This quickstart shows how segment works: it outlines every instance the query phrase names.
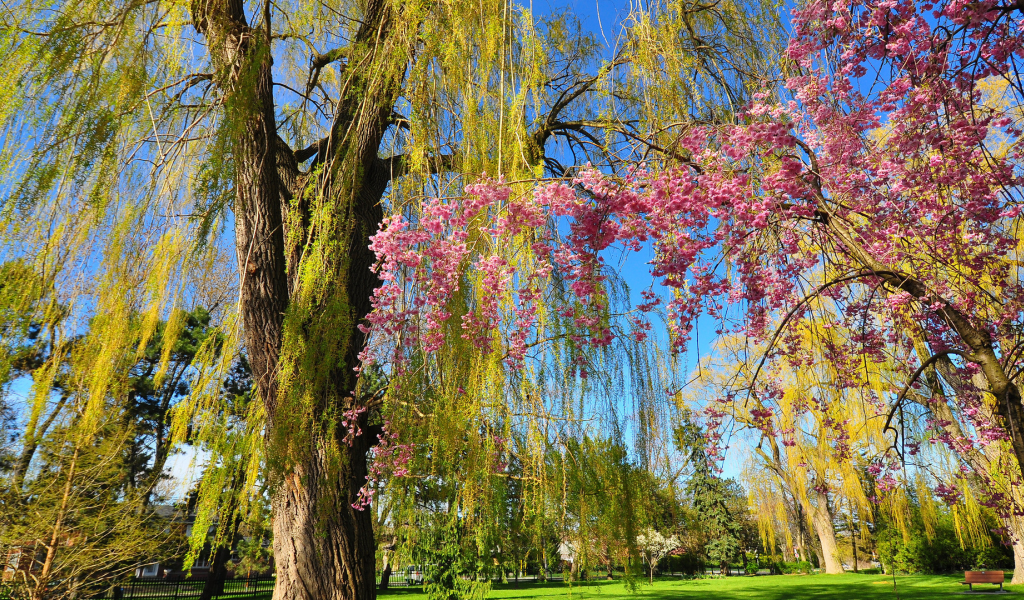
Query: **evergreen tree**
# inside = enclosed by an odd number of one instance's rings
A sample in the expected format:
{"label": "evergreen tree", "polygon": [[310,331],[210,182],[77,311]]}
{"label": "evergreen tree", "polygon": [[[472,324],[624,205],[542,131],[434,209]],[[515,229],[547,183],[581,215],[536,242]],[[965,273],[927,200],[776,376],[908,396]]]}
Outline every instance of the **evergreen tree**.
{"label": "evergreen tree", "polygon": [[[194,360],[201,347],[210,340],[218,349],[223,337],[211,324],[209,312],[200,306],[190,311],[176,311],[169,320],[160,322],[137,361],[131,368],[129,374],[129,388],[123,417],[134,428],[135,434],[131,444],[126,447],[127,485],[142,490],[147,504],[151,501],[155,487],[165,476],[165,466],[172,449],[170,435],[170,412],[174,405],[190,393],[195,371]],[[226,385],[234,385],[234,379],[228,379]],[[164,343],[169,336],[169,345]]]}
{"label": "evergreen tree", "polygon": [[694,511],[700,515],[700,526],[704,536],[704,552],[710,562],[719,565],[724,575],[728,573],[728,564],[740,556],[742,531],[741,523],[729,505],[730,493],[728,481],[722,479],[715,471],[717,465],[711,462],[706,451],[704,438],[697,425],[686,422],[677,428],[676,438],[679,445],[689,451],[689,457],[693,470],[686,487],[686,491],[691,500]]}

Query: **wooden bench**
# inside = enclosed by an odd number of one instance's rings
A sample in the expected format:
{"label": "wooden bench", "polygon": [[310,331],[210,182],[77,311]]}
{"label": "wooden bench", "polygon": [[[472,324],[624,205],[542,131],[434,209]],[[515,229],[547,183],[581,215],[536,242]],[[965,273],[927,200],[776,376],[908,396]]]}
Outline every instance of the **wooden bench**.
{"label": "wooden bench", "polygon": [[1003,589],[1003,584],[1005,579],[1004,575],[1004,571],[965,571],[965,581],[961,582],[961,585],[968,585],[970,590],[973,591],[973,584],[983,583],[998,584],[1001,592]]}

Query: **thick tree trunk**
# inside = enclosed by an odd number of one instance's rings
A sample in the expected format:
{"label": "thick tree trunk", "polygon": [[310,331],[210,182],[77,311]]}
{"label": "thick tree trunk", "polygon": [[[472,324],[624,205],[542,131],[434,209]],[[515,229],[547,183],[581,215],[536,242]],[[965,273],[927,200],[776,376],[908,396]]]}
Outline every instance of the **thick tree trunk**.
{"label": "thick tree trunk", "polygon": [[829,574],[843,574],[844,570],[838,556],[838,546],[836,542],[834,524],[828,506],[828,500],[826,494],[817,491],[817,506],[807,507],[812,516],[812,523],[821,546],[821,557],[825,568],[825,572]]}
{"label": "thick tree trunk", "polygon": [[[965,393],[965,387],[949,357],[943,357],[924,371],[923,376],[930,392],[930,397],[912,395],[922,407],[930,411],[937,423],[954,439],[964,439],[964,433],[950,406],[938,376],[939,371],[957,393]],[[1010,465],[1014,462],[1001,444],[988,444],[982,452],[972,447],[961,448],[959,452],[961,459],[967,462],[975,472],[984,476],[1003,465]],[[1014,568],[1011,584],[1024,584],[1024,519],[1012,515],[1002,520],[1008,532],[1014,557]],[[929,354],[923,329],[916,323],[911,323],[910,330],[917,354],[922,360]],[[982,374],[977,373],[972,384],[983,390],[987,382]],[[1023,504],[1014,488],[1006,491],[1017,508]],[[984,416],[990,419],[994,416],[986,403],[981,406]]]}
{"label": "thick tree trunk", "polygon": [[797,488],[788,477],[782,458],[778,442],[773,438],[768,439],[773,453],[770,458],[762,452],[769,465],[780,479],[791,491],[794,509],[797,514],[796,523],[798,538],[798,559],[802,552],[804,561],[810,559],[807,540],[805,515],[809,516],[816,535],[816,545],[814,549],[820,558],[820,564],[824,565],[827,573],[844,573],[843,567],[837,558],[838,547],[836,543],[834,526],[828,504],[827,491],[815,491],[817,505],[812,504],[808,498],[795,492]]}
{"label": "thick tree trunk", "polygon": [[[360,490],[367,480],[367,453],[376,444],[380,426],[369,426],[367,411],[358,418],[362,433],[349,444],[343,441],[348,430],[342,427],[322,433],[334,436],[333,440],[313,441],[303,460],[284,475],[272,499],[276,582],[274,600],[372,600],[375,596],[376,545],[373,529],[372,511],[357,507]],[[354,200],[350,215],[353,223],[348,252],[348,270],[345,274],[348,302],[356,324],[371,310],[370,297],[379,282],[370,269],[374,257],[368,248],[368,240],[383,217],[379,202],[387,183],[374,164],[363,173],[363,185],[353,192]],[[351,409],[366,408],[363,398],[352,398],[360,352],[363,346],[363,335],[352,326],[344,364],[331,375],[335,392],[330,411],[340,412],[347,407],[336,404],[342,399],[352,401]]]}
{"label": "thick tree trunk", "polygon": [[325,454],[318,453],[280,486],[273,499],[273,528],[277,583],[273,600],[311,599],[322,600],[372,600],[375,596],[375,545],[370,511],[353,508],[366,476],[366,445],[356,443],[346,457],[348,462],[339,478],[323,476],[335,471]]}
{"label": "thick tree trunk", "polygon": [[381,579],[379,585],[379,591],[386,591],[389,587],[394,564],[394,553],[398,543],[398,536],[393,534],[385,537],[379,532],[386,527],[386,520],[391,511],[389,510],[379,512],[375,526],[378,531],[378,535],[381,539],[380,544],[380,548],[382,555],[382,566]]}
{"label": "thick tree trunk", "polygon": [[1010,583],[1015,585],[1020,584],[1024,584],[1024,524],[1020,518],[1011,518],[1012,524],[1009,528],[1010,530],[1010,539],[1014,560],[1014,567],[1012,579]]}
{"label": "thick tree trunk", "polygon": [[[216,69],[215,82],[225,90],[235,176],[236,199],[233,208],[245,339],[254,380],[266,409],[268,456],[274,461],[273,524],[276,573],[275,600],[368,600],[374,597],[375,546],[370,512],[353,508],[367,474],[367,453],[377,438],[368,426],[365,399],[355,394],[355,371],[364,336],[356,328],[370,310],[370,297],[379,282],[370,270],[374,257],[367,247],[383,216],[380,201],[389,180],[377,155],[405,66],[390,41],[392,4],[384,0],[369,0],[362,7],[361,25],[343,56],[360,68],[347,71],[330,136],[300,157],[277,137],[269,44],[271,5],[267,3],[263,28],[250,28],[240,0],[192,0],[193,25],[206,39]],[[302,406],[298,415],[277,378],[283,366],[318,385],[313,407]],[[326,333],[345,350],[345,357],[322,372],[300,350],[318,345]],[[332,253],[325,272],[313,274],[317,281],[306,281],[298,268],[310,243],[322,243],[320,250]],[[351,445],[343,441],[348,430],[328,424],[345,410],[361,411],[362,434]],[[316,155],[319,177],[309,181],[300,175],[297,163]],[[334,218],[326,225],[310,221],[311,197]],[[304,288],[323,285],[324,281],[335,282],[326,300]],[[290,335],[295,336],[288,357],[282,358],[286,314]],[[325,324],[317,319],[329,312],[335,320]]]}
{"label": "thick tree trunk", "polygon": [[211,562],[211,566],[208,577],[204,584],[199,600],[211,600],[215,597],[223,594],[225,582],[227,578],[227,563],[229,562],[232,550],[231,547],[231,540],[228,545],[217,547],[214,552]]}

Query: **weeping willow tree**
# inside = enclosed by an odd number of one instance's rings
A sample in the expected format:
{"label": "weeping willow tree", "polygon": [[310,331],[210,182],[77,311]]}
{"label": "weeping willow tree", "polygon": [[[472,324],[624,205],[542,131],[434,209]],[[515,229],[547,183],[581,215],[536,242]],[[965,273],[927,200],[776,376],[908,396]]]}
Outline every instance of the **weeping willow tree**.
{"label": "weeping willow tree", "polygon": [[[701,374],[702,384],[717,401],[717,406],[747,432],[753,451],[746,475],[752,486],[751,503],[758,518],[765,547],[775,547],[782,536],[787,547],[793,547],[793,530],[802,548],[810,541],[827,573],[843,573],[835,525],[836,514],[841,506],[849,506],[861,514],[871,514],[874,508],[868,496],[874,493],[864,479],[865,468],[886,456],[891,442],[884,432],[885,399],[889,396],[900,371],[889,361],[864,355],[853,365],[832,361],[827,349],[841,346],[852,334],[841,326],[816,333],[805,327],[793,333],[796,343],[817,358],[813,362],[791,364],[785,357],[761,363],[762,348],[736,336],[720,339],[714,358],[708,360]],[[879,495],[897,503],[890,506],[894,514],[903,515],[899,501],[891,499],[903,490]],[[803,540],[807,527],[814,533],[814,540]],[[755,372],[764,379],[754,383]],[[815,306],[821,312],[827,307]]]}
{"label": "weeping willow tree", "polygon": [[[896,401],[906,378],[906,365],[898,349],[862,354],[851,360],[837,360],[838,350],[855,338],[858,329],[838,326],[826,328],[801,327],[794,332],[794,339],[814,360],[792,364],[784,356],[761,360],[762,349],[738,337],[721,339],[714,358],[705,363],[700,382],[719,400],[718,406],[752,437],[748,441],[755,448],[744,472],[751,486],[750,505],[757,516],[765,547],[775,547],[782,539],[786,547],[806,547],[803,532],[808,527],[817,537],[815,546],[827,571],[842,571],[840,558],[846,552],[837,539],[836,522],[844,508],[848,513],[850,535],[870,539],[864,518],[855,526],[855,515],[878,516],[890,524],[908,541],[914,505],[918,506],[927,537],[933,535],[938,514],[931,486],[942,484],[963,491],[950,510],[961,546],[983,547],[991,538],[983,531],[985,518],[978,496],[978,480],[985,480],[981,487],[1012,494],[1008,482],[1005,448],[995,444],[984,450],[967,448],[960,456],[937,443],[945,430],[964,434],[939,392],[931,400],[915,390],[908,390],[918,406],[907,405],[896,439],[886,427],[886,417],[897,409]],[[871,467],[899,456],[902,472],[884,482],[876,481]],[[815,304],[815,318],[828,315],[829,305]],[[1014,519],[1002,517],[1011,542]],[[758,371],[763,380],[756,386],[751,376]],[[976,471],[962,471],[961,465],[978,466]]]}
{"label": "weeping willow tree", "polygon": [[[371,514],[358,503],[385,420],[410,440],[426,439],[421,467],[458,475],[484,471],[496,436],[519,416],[526,445],[546,443],[547,385],[537,374],[558,362],[541,358],[539,370],[511,376],[497,357],[453,344],[437,355],[411,352],[419,367],[382,386],[370,386],[358,375],[367,340],[361,329],[377,285],[368,240],[388,213],[415,215],[422,197],[455,194],[482,172],[520,182],[561,175],[581,161],[616,170],[625,159],[671,155],[674,141],[689,122],[719,120],[746,99],[751,80],[770,76],[780,30],[772,6],[735,0],[711,4],[677,0],[634,8],[610,48],[581,32],[570,16],[539,17],[513,2],[415,2],[407,0],[247,3],[237,0],[58,0],[6,2],[1,12],[0,51],[5,66],[2,89],[3,251],[43,276],[69,311],[57,334],[69,337],[88,330],[87,352],[76,365],[83,383],[85,419],[96,419],[122,366],[146,347],[163,315],[171,315],[162,336],[164,369],[181,325],[172,307],[201,304],[237,285],[237,305],[220,315],[226,348],[244,344],[258,396],[247,413],[247,487],[271,483],[277,598],[373,598],[375,546]],[[220,382],[230,370],[233,354],[206,347],[196,353],[197,379],[187,400],[176,406],[175,440],[190,438],[215,452],[222,442]],[[463,485],[459,501],[471,512],[477,488]],[[481,287],[469,281],[460,303],[471,305]],[[483,248],[487,252],[515,261],[515,248]],[[596,406],[579,395],[571,417]]]}

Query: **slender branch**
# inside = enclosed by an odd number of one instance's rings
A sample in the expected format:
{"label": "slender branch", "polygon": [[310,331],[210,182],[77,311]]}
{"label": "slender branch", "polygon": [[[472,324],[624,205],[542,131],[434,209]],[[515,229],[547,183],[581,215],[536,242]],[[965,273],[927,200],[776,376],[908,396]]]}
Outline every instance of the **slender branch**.
{"label": "slender branch", "polygon": [[837,278],[823,284],[802,299],[788,311],[776,329],[763,353],[756,369],[750,380],[748,392],[752,388],[771,351],[787,324],[795,315],[800,308],[812,299],[816,297],[831,286],[850,281],[863,277],[876,275],[876,273],[864,271],[858,271],[857,273]]}
{"label": "slender branch", "polygon": [[974,355],[955,350],[947,350],[933,355],[923,362],[915,371],[899,395],[888,413],[885,424],[883,428],[883,433],[890,430],[897,434],[898,439],[898,433],[891,424],[896,412],[902,405],[912,387],[929,366],[930,367],[944,357],[951,355],[957,355],[962,357],[971,362],[978,363],[977,359]]}
{"label": "slender branch", "polygon": [[539,149],[543,149],[545,143],[554,130],[553,126],[557,121],[562,111],[577,98],[590,90],[610,70],[617,66],[632,61],[627,56],[621,54],[605,66],[593,77],[574,83],[561,92],[549,111],[543,123],[532,136]]}
{"label": "slender branch", "polygon": [[[461,160],[456,154],[440,154],[438,155],[427,155],[426,161],[426,174],[437,174],[458,171],[461,165]],[[407,175],[412,171],[408,155],[400,154],[379,160],[384,171],[391,180]]]}

